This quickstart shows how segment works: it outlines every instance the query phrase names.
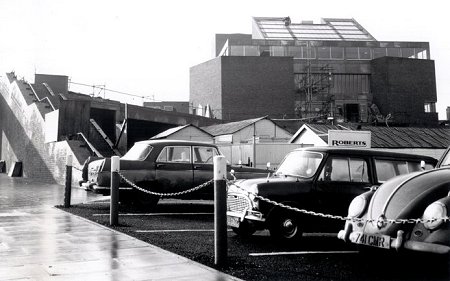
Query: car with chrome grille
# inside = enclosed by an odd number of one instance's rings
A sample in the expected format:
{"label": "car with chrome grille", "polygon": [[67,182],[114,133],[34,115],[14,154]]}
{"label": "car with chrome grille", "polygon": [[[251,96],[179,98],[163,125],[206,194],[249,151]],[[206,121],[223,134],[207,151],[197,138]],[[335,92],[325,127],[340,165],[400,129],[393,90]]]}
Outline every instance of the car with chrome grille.
{"label": "car with chrome grille", "polygon": [[450,201],[450,146],[438,162],[436,169],[399,176],[386,182],[378,188],[373,189],[354,198],[348,209],[348,221],[346,221],[344,229],[339,232],[338,238],[350,243],[357,244],[361,250],[376,249],[389,249],[401,252],[410,251],[450,255],[450,223],[449,219]]}
{"label": "car with chrome grille", "polygon": [[[345,215],[349,204],[355,196],[359,195],[395,176],[425,169],[432,169],[438,161],[431,157],[412,154],[386,152],[373,149],[360,149],[329,147],[309,147],[297,149],[287,154],[278,168],[272,176],[256,179],[238,180],[228,186],[227,197],[227,223],[237,235],[248,236],[259,230],[269,229],[271,236],[278,240],[285,241],[299,240],[304,232],[338,232],[343,222],[330,217]],[[328,218],[318,214],[329,214]],[[308,212],[301,212],[292,208],[294,208]]]}

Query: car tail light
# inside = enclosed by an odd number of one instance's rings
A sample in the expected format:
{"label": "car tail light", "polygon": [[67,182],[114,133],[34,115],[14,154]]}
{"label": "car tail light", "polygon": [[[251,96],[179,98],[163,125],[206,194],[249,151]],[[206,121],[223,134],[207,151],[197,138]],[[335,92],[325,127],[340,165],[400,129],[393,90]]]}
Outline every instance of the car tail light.
{"label": "car tail light", "polygon": [[442,203],[438,201],[433,203],[426,208],[424,212],[423,217],[424,225],[427,229],[432,230],[437,228],[444,222],[443,218],[447,217],[447,210],[446,206]]}
{"label": "car tail light", "polygon": [[356,197],[355,197],[350,204],[350,205],[348,209],[348,216],[353,218],[361,216],[365,210],[366,209],[367,201],[366,197],[361,195]]}

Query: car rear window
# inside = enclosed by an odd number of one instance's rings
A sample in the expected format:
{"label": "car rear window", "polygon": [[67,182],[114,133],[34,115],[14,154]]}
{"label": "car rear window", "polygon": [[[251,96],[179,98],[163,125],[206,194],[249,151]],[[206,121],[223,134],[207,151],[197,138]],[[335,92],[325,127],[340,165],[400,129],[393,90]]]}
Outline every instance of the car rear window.
{"label": "car rear window", "polygon": [[152,150],[152,146],[145,144],[136,144],[122,157],[120,158],[123,160],[134,160],[141,161],[145,160],[151,151]]}
{"label": "car rear window", "polygon": [[[379,159],[375,159],[375,163],[377,176],[379,182],[384,182],[393,177],[400,175],[422,170],[420,163],[415,161],[397,160]],[[426,170],[433,168],[431,164],[426,164],[425,167]]]}

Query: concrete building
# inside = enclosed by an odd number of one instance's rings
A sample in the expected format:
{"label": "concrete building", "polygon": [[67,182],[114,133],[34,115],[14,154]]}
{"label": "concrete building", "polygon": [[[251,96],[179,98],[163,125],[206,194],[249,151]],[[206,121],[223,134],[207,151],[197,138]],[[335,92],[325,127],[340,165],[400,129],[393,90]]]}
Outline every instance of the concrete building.
{"label": "concrete building", "polygon": [[183,113],[191,113],[189,102],[185,101],[161,101],[159,102],[144,102],[142,106],[146,107],[168,111],[171,111]]}
{"label": "concrete building", "polygon": [[271,118],[292,118],[312,120],[325,120],[329,118],[343,122],[388,122],[392,124],[404,125],[433,126],[438,124],[438,116],[434,109],[437,100],[434,61],[431,60],[429,42],[378,41],[354,19],[342,19],[324,18],[319,25],[309,21],[294,23],[288,18],[270,18],[254,17],[252,20],[253,34],[216,34],[215,58],[190,68],[190,101],[194,107],[207,101],[215,118],[235,121],[267,115]]}

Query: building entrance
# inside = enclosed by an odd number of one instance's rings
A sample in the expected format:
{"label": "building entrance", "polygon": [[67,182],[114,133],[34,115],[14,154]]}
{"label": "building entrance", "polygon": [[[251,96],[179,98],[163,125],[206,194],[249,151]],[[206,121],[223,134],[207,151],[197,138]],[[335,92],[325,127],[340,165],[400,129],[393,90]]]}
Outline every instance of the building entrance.
{"label": "building entrance", "polygon": [[359,104],[345,104],[345,120],[349,122],[359,122]]}

